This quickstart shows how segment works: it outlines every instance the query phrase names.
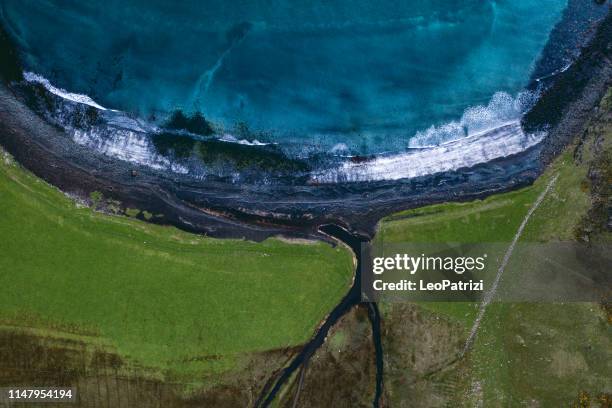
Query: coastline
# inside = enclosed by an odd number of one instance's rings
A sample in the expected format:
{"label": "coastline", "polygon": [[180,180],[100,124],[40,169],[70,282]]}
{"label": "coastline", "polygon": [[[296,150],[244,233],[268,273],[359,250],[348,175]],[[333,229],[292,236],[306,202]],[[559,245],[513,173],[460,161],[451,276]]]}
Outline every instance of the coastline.
{"label": "coastline", "polygon": [[522,125],[528,132],[549,127],[548,131],[553,137],[548,137],[543,141],[542,163],[543,167],[549,164],[571,140],[580,129],[612,83],[612,51],[610,47],[612,40],[612,14],[608,13],[607,17],[600,23],[598,29],[591,38],[588,46],[583,48],[579,58],[564,71],[560,73],[553,84],[543,92],[537,103],[523,118]]}
{"label": "coastline", "polygon": [[[594,38],[570,68],[555,75],[554,81],[523,119],[523,128],[540,129],[551,112],[563,118],[547,129],[548,135],[542,143],[521,152],[466,168],[462,168],[409,179],[332,184],[296,183],[262,185],[254,184],[233,184],[215,180],[199,182],[182,178],[177,175],[109,157],[77,144],[21,102],[3,84],[0,94],[0,142],[20,163],[40,177],[68,193],[85,197],[96,190],[111,199],[120,201],[123,208],[136,208],[163,216],[152,218],[153,222],[171,224],[185,230],[217,237],[244,238],[259,241],[273,235],[285,235],[297,238],[323,238],[317,231],[319,224],[334,223],[371,238],[379,219],[394,212],[439,202],[472,200],[530,184],[569,141],[569,137],[584,124],[588,114],[609,86],[612,69],[606,44],[610,39],[610,17],[609,13]],[[5,79],[15,79],[15,69],[3,72]],[[563,97],[564,104],[555,103]],[[576,83],[583,85],[576,91]]]}
{"label": "coastline", "polygon": [[[321,237],[316,231],[318,224],[335,223],[370,236],[378,219],[392,212],[429,203],[460,199],[473,199],[527,184],[538,175],[532,159],[537,155],[537,147],[517,156],[505,158],[468,169],[421,178],[384,182],[299,186],[271,186],[267,187],[231,185],[226,183],[208,182],[197,185],[187,183],[173,174],[160,172],[145,166],[137,166],[106,156],[70,142],[66,135],[46,122],[14,98],[4,87],[0,92],[1,143],[19,162],[35,174],[65,192],[80,197],[87,197],[94,191],[100,192],[104,197],[120,201],[125,208],[136,208],[164,216],[155,218],[155,222],[171,224],[185,230],[222,238],[245,238],[259,241],[273,235],[287,235],[298,238]],[[439,185],[448,185],[443,190]]]}

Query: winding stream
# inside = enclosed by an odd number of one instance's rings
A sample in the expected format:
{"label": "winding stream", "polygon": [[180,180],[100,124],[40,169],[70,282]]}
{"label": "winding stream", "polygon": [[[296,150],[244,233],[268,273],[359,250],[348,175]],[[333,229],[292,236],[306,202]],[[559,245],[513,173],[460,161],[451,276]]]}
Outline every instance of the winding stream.
{"label": "winding stream", "polygon": [[[304,366],[325,341],[329,331],[339,320],[343,316],[355,306],[362,303],[361,294],[361,244],[368,242],[367,238],[352,234],[345,229],[335,224],[327,224],[320,227],[319,231],[347,245],[355,255],[356,263],[355,277],[352,285],[348,292],[336,307],[332,310],[315,335],[302,349],[289,365],[283,369],[275,382],[271,381],[266,384],[255,405],[257,407],[268,407],[274,399],[281,388],[298,369]],[[373,407],[378,407],[382,392],[383,372],[383,353],[380,332],[380,316],[377,303],[364,303],[368,309],[368,314],[372,327],[372,333],[376,355],[376,389],[373,401]]]}

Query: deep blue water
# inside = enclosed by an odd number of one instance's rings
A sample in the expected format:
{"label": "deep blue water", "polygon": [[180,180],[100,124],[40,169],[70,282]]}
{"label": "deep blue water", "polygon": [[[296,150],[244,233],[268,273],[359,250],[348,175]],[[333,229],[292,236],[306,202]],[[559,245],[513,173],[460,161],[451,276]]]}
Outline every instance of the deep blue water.
{"label": "deep blue water", "polygon": [[[40,74],[65,90],[89,95],[99,104],[160,122],[175,108],[203,112],[207,118],[231,131],[239,122],[265,134],[257,137],[306,150],[347,148],[353,153],[400,151],[410,144],[425,144],[456,136],[457,132],[467,134],[517,115],[521,107],[515,96],[525,87],[536,60],[567,1],[559,0],[423,0],[395,1],[337,0],[333,1],[219,0],[173,2],[150,0],[84,2],[80,1],[27,0],[2,2],[2,23],[17,40],[27,70]],[[430,126],[443,126],[455,120],[454,124],[423,135]]]}

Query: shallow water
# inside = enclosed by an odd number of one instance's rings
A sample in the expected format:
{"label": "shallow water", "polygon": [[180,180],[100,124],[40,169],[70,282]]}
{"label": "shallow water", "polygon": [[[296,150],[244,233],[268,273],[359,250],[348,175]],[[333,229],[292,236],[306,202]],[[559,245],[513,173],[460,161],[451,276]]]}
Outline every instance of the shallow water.
{"label": "shallow water", "polygon": [[243,121],[252,130],[266,132],[258,139],[276,142],[293,151],[331,151],[359,154],[403,151],[406,147],[432,144],[470,134],[516,119],[531,98],[517,95],[525,87],[535,63],[566,2],[561,0],[519,0],[353,1],[282,2],[278,0],[188,1],[175,4],[159,1],[107,1],[98,3],[47,0],[43,1],[2,2],[3,24],[17,40],[27,70],[48,78],[54,85],[75,93],[86,94],[102,106],[132,112],[145,119],[163,120],[172,109],[201,110],[209,119],[230,129]]}

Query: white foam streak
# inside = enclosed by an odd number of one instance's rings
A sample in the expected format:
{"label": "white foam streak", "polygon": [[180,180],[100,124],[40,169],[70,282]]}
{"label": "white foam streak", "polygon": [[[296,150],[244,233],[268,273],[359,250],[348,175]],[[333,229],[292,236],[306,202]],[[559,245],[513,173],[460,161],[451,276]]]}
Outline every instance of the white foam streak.
{"label": "white foam streak", "polygon": [[234,136],[230,134],[226,133],[221,137],[218,140],[225,142],[232,143],[236,143],[241,145],[254,146],[265,146],[270,144],[268,143],[260,142],[259,140],[255,139],[253,141],[249,141],[245,139],[239,139]]}
{"label": "white foam streak", "polygon": [[188,174],[188,169],[156,153],[149,139],[144,135],[131,131],[118,129],[110,135],[104,135],[94,130],[87,131],[75,129],[72,132],[73,139],[76,143],[93,149],[108,156],[116,158],[125,161],[148,166],[155,169],[162,170],[170,170],[176,173],[183,174]]}
{"label": "white foam streak", "polygon": [[72,93],[60,88],[58,88],[52,85],[49,80],[37,74],[30,72],[24,72],[23,74],[25,81],[39,83],[45,87],[49,92],[58,96],[62,98],[70,100],[74,102],[88,105],[96,108],[102,110],[108,110],[102,106],[98,104],[91,98],[89,96],[75,93]]}
{"label": "white foam streak", "polygon": [[496,159],[519,153],[537,144],[543,140],[546,134],[524,134],[518,120],[492,129],[434,147],[413,149],[405,153],[378,157],[370,161],[359,163],[348,162],[335,169],[329,169],[324,172],[314,174],[311,178],[314,183],[330,183],[404,179],[467,168]]}

